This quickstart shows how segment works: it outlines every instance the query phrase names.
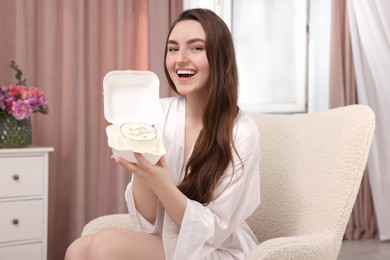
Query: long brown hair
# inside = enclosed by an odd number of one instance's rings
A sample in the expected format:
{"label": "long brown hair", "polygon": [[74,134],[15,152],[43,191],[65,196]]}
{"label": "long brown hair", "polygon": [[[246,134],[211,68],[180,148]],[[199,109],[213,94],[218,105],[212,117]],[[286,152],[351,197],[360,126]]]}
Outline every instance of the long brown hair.
{"label": "long brown hair", "polygon": [[[222,19],[210,10],[197,8],[185,11],[175,20],[171,27],[167,40],[168,41],[170,33],[176,24],[184,20],[194,20],[199,22],[202,26],[206,34],[206,52],[210,70],[210,76],[208,81],[207,90],[208,95],[206,107],[203,116],[203,128],[200,133],[195,144],[192,154],[186,166],[186,173],[184,178],[178,187],[189,199],[195,200],[203,204],[207,204],[212,201],[215,188],[229,165],[233,160],[233,151],[235,151],[233,140],[233,127],[235,118],[239,110],[237,103],[238,95],[238,81],[237,68],[234,47],[230,31]],[[176,87],[173,83],[165,66],[165,73],[171,88],[177,93]],[[167,47],[165,53],[165,58],[167,54]]]}

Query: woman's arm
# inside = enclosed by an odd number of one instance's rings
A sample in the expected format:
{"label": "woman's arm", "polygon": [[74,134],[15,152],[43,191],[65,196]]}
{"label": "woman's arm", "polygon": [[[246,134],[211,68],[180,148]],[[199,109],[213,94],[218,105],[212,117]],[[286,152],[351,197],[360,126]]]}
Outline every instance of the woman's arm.
{"label": "woman's arm", "polygon": [[155,222],[156,217],[157,197],[155,193],[146,185],[140,181],[139,181],[137,176],[134,173],[133,176],[132,184],[133,190],[133,195],[135,206],[138,211],[148,222],[153,223]]}
{"label": "woman's arm", "polygon": [[[141,181],[139,181],[137,176],[133,173],[132,180],[132,191],[134,203],[137,210],[148,222],[152,224],[155,222],[157,209],[157,197],[155,193],[146,185]],[[111,158],[117,163],[127,168],[126,166],[129,162],[123,159],[116,159],[112,156]]]}
{"label": "woman's arm", "polygon": [[[162,170],[158,174],[165,175],[157,181],[151,183],[152,188],[158,197],[160,201],[169,215],[175,222],[176,224],[180,226],[182,222],[187,203],[187,198],[176,186],[171,179],[169,173],[164,156],[157,165]],[[148,164],[144,158],[137,158],[140,162],[144,163],[147,168],[153,165]]]}
{"label": "woman's arm", "polygon": [[175,185],[171,179],[167,165],[164,157],[163,156],[155,166],[146,161],[141,154],[136,153],[135,155],[138,161],[137,164],[121,159],[115,161],[125,167],[128,171],[133,173],[134,180],[133,185],[133,192],[134,202],[138,211],[143,215],[145,219],[152,223],[155,221],[157,199],[159,199],[169,216],[180,226],[183,218],[187,202],[187,198]]}

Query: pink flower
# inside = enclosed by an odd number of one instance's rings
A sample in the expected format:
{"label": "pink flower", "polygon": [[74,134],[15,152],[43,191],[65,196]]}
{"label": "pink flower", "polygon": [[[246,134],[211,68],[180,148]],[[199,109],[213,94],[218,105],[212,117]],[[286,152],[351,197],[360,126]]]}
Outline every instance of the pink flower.
{"label": "pink flower", "polygon": [[13,102],[12,101],[11,113],[17,120],[21,120],[27,118],[31,115],[33,111],[28,100],[22,100],[20,99]]}
{"label": "pink flower", "polygon": [[16,119],[20,120],[29,117],[33,113],[38,112],[46,114],[48,113],[48,102],[45,95],[43,91],[34,86],[13,85],[9,86],[0,86],[0,114],[8,114],[13,115]]}

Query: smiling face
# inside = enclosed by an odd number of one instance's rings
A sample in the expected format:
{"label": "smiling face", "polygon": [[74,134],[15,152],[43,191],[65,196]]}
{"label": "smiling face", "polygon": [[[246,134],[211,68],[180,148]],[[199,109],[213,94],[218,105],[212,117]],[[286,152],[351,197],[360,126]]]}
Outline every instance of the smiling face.
{"label": "smiling face", "polygon": [[205,93],[206,86],[209,78],[209,65],[206,53],[206,34],[201,24],[194,20],[183,20],[175,25],[169,36],[167,44],[167,49],[165,63],[167,71],[179,94],[188,96],[188,95]]}

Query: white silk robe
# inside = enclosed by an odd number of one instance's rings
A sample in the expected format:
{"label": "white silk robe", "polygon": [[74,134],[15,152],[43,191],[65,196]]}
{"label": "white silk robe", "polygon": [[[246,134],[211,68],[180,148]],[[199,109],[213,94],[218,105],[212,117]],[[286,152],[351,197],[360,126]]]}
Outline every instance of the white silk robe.
{"label": "white silk robe", "polygon": [[[234,175],[232,164],[228,167],[215,192],[216,197],[212,202],[205,206],[193,200],[188,199],[186,208],[181,226],[177,225],[165,211],[163,205],[158,201],[157,206],[157,215],[155,223],[150,223],[136,210],[133,198],[131,181],[126,189],[125,196],[131,220],[136,229],[162,236],[166,259],[171,260],[182,260],[219,259],[223,260],[236,259],[244,259],[247,253],[256,246],[257,240],[245,221],[259,205],[260,199],[259,164],[260,155],[257,128],[253,121],[242,110],[237,117],[233,131],[235,146],[242,161],[234,154]],[[164,113],[163,121],[155,126],[162,131],[163,139],[167,151],[166,158],[173,181],[177,185],[183,176],[186,161],[184,157],[185,111],[186,97],[162,98],[161,101]]]}

